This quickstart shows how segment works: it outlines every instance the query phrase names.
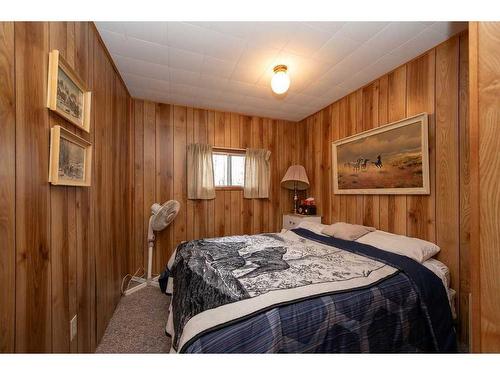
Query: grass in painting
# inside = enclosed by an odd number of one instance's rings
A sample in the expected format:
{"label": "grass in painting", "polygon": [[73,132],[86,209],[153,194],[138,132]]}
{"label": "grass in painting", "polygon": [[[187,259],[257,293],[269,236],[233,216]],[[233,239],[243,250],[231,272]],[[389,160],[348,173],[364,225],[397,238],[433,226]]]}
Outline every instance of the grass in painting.
{"label": "grass in painting", "polygon": [[422,163],[422,156],[419,150],[415,152],[407,152],[396,154],[386,157],[383,161],[383,165],[379,167],[373,162],[367,162],[365,166],[339,165],[338,184],[340,189],[359,189],[382,188],[417,188],[423,186]]}

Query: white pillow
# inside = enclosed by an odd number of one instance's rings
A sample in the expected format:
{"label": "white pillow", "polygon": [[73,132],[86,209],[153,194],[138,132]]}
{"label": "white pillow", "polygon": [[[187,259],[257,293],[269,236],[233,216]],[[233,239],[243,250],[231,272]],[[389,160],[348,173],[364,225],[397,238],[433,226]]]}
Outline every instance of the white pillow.
{"label": "white pillow", "polygon": [[300,222],[299,223],[296,228],[301,228],[312,231],[313,232],[317,234],[323,235],[322,232],[326,225],[320,223],[309,221],[304,220]]}
{"label": "white pillow", "polygon": [[378,230],[364,235],[355,241],[358,242],[373,246],[380,249],[409,257],[420,263],[422,263],[437,254],[440,250],[438,246],[430,242],[415,238],[390,233]]}
{"label": "white pillow", "polygon": [[353,241],[363,236],[372,231],[375,231],[375,228],[355,224],[351,224],[342,222],[338,222],[333,224],[326,226],[322,233],[326,235],[349,241]]}

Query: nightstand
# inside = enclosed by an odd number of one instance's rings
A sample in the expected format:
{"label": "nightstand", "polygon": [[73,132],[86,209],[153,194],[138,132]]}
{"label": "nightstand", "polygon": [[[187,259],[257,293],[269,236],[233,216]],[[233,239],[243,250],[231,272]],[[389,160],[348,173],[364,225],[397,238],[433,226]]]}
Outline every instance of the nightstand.
{"label": "nightstand", "polygon": [[317,223],[321,223],[321,216],[313,215],[306,215],[294,214],[290,213],[288,214],[284,214],[283,217],[283,229],[291,229],[296,228],[298,224],[302,221],[309,221]]}

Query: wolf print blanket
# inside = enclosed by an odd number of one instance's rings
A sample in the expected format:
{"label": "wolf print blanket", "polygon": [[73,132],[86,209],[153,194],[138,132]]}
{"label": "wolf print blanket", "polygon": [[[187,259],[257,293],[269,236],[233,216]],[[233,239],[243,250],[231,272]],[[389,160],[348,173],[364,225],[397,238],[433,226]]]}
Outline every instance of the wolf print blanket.
{"label": "wolf print blanket", "polygon": [[201,334],[277,306],[321,295],[367,287],[397,273],[398,269],[380,261],[339,248],[308,239],[290,231],[285,231],[279,234],[268,234],[249,236],[237,236],[197,240],[184,243],[178,247],[170,272],[174,282],[172,303],[173,347],[177,352]]}

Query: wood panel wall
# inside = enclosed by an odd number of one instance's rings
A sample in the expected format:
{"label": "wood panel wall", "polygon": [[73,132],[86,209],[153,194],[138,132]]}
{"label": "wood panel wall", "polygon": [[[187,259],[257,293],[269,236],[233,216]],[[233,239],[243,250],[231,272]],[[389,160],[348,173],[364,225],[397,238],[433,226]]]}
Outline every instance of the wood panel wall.
{"label": "wood panel wall", "polygon": [[471,193],[471,262],[470,266],[472,290],[472,348],[474,352],[500,352],[500,280],[498,276],[500,271],[500,159],[499,155],[500,139],[498,132],[500,121],[500,88],[499,84],[500,76],[500,22],[471,22],[470,27],[470,154],[472,188]]}
{"label": "wood panel wall", "polygon": [[[130,272],[134,273],[147,262],[147,248],[146,239],[151,203],[175,199],[182,203],[179,215],[168,229],[158,234],[154,257],[154,274],[163,270],[176,245],[182,241],[200,238],[244,234],[250,234],[279,231],[282,226],[282,213],[290,210],[292,203],[289,191],[280,187],[280,182],[287,169],[296,159],[297,150],[295,144],[295,123],[281,120],[276,120],[181,106],[133,100],[134,135],[134,190],[133,194],[134,230],[134,248],[130,258]],[[264,148],[271,151],[271,183],[269,199],[244,199],[242,190],[217,190],[215,200],[187,200],[186,145],[192,143],[207,143],[217,147],[242,148]]]}
{"label": "wood panel wall", "polygon": [[[457,308],[460,314],[459,329],[461,341],[468,342],[468,305],[469,283],[468,260],[470,231],[469,226],[469,164],[467,148],[468,142],[468,33],[463,33],[450,39],[413,60],[339,100],[317,113],[299,122],[297,126],[297,144],[304,142],[305,149],[299,161],[305,166],[311,185],[309,195],[316,197],[323,223],[342,221],[372,226],[382,230],[424,239],[437,243],[441,249],[438,258],[450,267],[452,288],[457,291]],[[429,113],[429,140],[431,195],[333,195],[331,156],[331,142],[360,132],[423,112]]]}
{"label": "wood panel wall", "polygon": [[[93,24],[85,22],[0,22],[0,178],[0,233],[2,245],[0,256],[1,305],[0,318],[0,352],[93,352],[119,299],[119,283],[126,270],[131,218],[131,169],[129,120],[130,96],[112,64]],[[92,90],[92,114],[90,134],[80,130],[46,108],[48,52],[56,48]],[[49,130],[53,125],[60,125],[92,142],[94,146],[92,188],[77,187],[51,186],[48,182]],[[78,336],[71,342],[69,331],[70,321],[74,314],[78,316]]]}

